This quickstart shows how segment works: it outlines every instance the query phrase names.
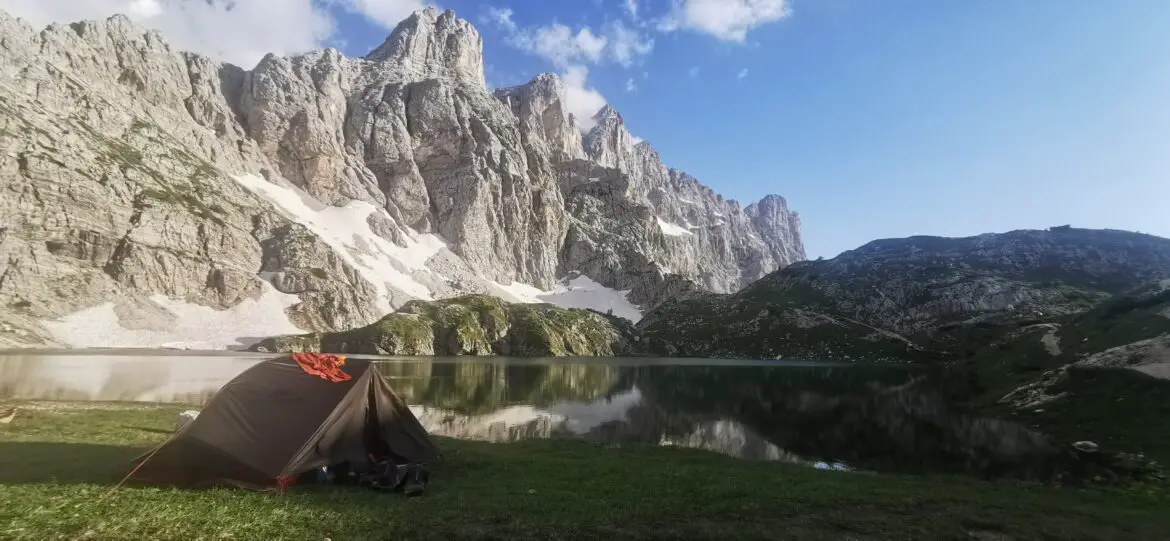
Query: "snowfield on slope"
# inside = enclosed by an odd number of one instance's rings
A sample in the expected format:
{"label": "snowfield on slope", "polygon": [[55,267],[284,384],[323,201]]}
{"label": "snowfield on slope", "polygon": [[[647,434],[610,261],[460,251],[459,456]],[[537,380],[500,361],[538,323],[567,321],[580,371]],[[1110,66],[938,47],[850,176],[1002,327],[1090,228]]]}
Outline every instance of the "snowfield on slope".
{"label": "snowfield on slope", "polygon": [[277,292],[272,285],[264,282],[262,295],[256,300],[248,299],[227,310],[220,310],[158,295],[149,298],[152,302],[173,316],[173,321],[165,323],[166,329],[129,329],[123,326],[112,302],[96,305],[54,320],[46,320],[41,323],[56,340],[71,347],[93,348],[112,347],[172,348],[200,350],[243,349],[262,338],[275,335],[304,333],[286,316],[285,309],[299,302],[298,296]]}
{"label": "snowfield on slope", "polygon": [[[221,310],[159,295],[149,299],[171,316],[142,327],[124,323],[111,301],[41,323],[58,342],[72,347],[87,348],[114,347],[171,348],[197,350],[245,349],[260,339],[275,335],[300,334],[309,330],[296,327],[288,318],[286,309],[300,302],[299,296],[280,293],[269,282],[270,276],[261,275],[263,290],[261,297]],[[352,201],[341,207],[327,206],[295,187],[274,184],[256,175],[247,174],[233,177],[240,184],[266,201],[291,220],[304,226],[330,247],[376,289],[375,307],[381,315],[395,311],[390,301],[394,290],[422,300],[434,300],[438,295],[414,278],[420,273],[430,273],[442,279],[425,265],[428,260],[448,246],[439,235],[419,233],[399,226],[404,238],[410,239],[407,246],[400,246],[374,233],[366,219],[374,212],[393,222],[385,211],[363,201]],[[507,286],[489,281],[489,292],[511,302],[547,303],[566,308],[586,308],[613,314],[636,322],[642,318],[641,310],[625,298],[628,292],[606,287],[583,275],[570,279],[548,291],[517,282]]]}
{"label": "snowfield on slope", "polygon": [[516,302],[535,303],[548,303],[565,308],[593,309],[603,313],[612,311],[613,315],[625,318],[635,323],[642,318],[642,311],[627,299],[628,291],[618,291],[600,284],[586,276],[581,275],[566,281],[547,292],[533,286],[515,282],[509,285],[493,284],[497,288],[507,294],[501,297],[512,297]]}
{"label": "snowfield on slope", "polygon": [[250,191],[270,202],[291,219],[304,226],[332,248],[366,280],[374,286],[380,295],[375,304],[380,314],[391,313],[389,286],[415,297],[426,300],[434,300],[433,292],[410,275],[415,271],[430,272],[425,262],[447,246],[443,238],[433,234],[419,234],[408,228],[398,227],[404,236],[411,240],[405,248],[374,234],[367,220],[372,213],[379,213],[389,221],[394,222],[387,212],[364,201],[354,200],[342,207],[323,205],[307,194],[295,187],[274,184],[256,175],[246,174],[232,177]]}
{"label": "snowfield on slope", "polygon": [[657,224],[664,234],[671,236],[681,236],[692,235],[693,233],[686,227],[662,220],[661,218],[656,217]]}

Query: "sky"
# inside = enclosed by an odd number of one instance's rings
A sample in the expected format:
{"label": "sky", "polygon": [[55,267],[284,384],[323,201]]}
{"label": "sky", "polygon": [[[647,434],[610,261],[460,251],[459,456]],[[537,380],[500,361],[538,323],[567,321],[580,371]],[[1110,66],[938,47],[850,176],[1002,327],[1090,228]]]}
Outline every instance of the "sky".
{"label": "sky", "polygon": [[452,10],[474,24],[483,36],[487,83],[492,87],[519,85],[541,72],[556,72],[565,80],[570,108],[582,118],[609,102],[623,115],[630,132],[654,145],[668,165],[689,172],[725,196],[747,204],[771,193],[781,194],[800,215],[808,257],[830,257],[874,239],[924,234],[958,236],[1069,224],[1078,227],[1126,229],[1170,237],[1170,1],[1126,0],[1102,3],[1085,0],[484,0],[0,0],[1,8],[41,25],[125,13],[140,24],[161,30],[174,44],[250,68],[268,51],[286,55],[330,46],[357,57],[378,46],[397,22],[425,4]]}

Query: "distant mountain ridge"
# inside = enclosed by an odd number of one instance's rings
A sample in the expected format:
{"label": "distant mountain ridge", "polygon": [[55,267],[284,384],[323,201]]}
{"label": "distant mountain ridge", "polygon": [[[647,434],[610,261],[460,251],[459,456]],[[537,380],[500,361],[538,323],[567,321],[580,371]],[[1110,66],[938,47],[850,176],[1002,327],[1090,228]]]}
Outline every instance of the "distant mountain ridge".
{"label": "distant mountain ridge", "polygon": [[482,292],[515,302],[544,302],[625,314],[633,320],[678,289],[730,293],[805,256],[798,217],[778,195],[744,207],[719,196],[685,173],[666,167],[649,143],[634,144],[620,115],[609,106],[597,113],[597,126],[584,135],[564,106],[564,86],[554,74],[541,74],[525,85],[492,91],[484,86],[482,40],[471,23],[430,7],[412,14],[365,58],[348,59],[332,49],[290,57],[266,56],[252,71],[173,49],[159,33],[142,29],[122,16],[37,29],[0,11],[0,187],[7,195],[0,202],[0,345],[245,347],[259,337],[310,331],[338,331],[367,325],[406,303]]}
{"label": "distant mountain ridge", "polygon": [[[1086,313],[1111,299],[1170,279],[1170,239],[1123,231],[1057,227],[1046,230],[1023,230],[961,238],[922,236],[874,241],[832,259],[800,262],[775,272],[732,294],[668,301],[644,317],[638,325],[659,353],[689,356],[776,357],[871,360],[939,360],[942,350],[980,348],[987,344],[955,345],[949,335],[954,329],[1006,327],[1045,321]],[[1165,328],[1170,333],[1170,313]]]}

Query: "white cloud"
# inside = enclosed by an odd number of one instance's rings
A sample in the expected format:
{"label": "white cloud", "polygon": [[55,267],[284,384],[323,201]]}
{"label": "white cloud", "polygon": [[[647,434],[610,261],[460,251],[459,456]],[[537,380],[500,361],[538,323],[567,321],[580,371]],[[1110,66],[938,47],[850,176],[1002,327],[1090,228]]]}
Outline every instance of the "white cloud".
{"label": "white cloud", "polygon": [[748,74],[748,69],[744,67],[737,75],[737,79],[741,79],[745,78]]}
{"label": "white cloud", "polygon": [[575,116],[580,128],[585,131],[592,129],[596,124],[592,117],[607,104],[606,99],[595,89],[587,86],[588,68],[582,65],[574,65],[568,67],[561,76],[565,90],[565,104],[569,112]]}
{"label": "white cloud", "polygon": [[597,32],[586,25],[575,29],[555,21],[548,25],[525,28],[520,28],[512,18],[512,9],[487,6],[482,20],[494,25],[508,34],[507,41],[513,47],[544,58],[559,68],[580,64],[600,64],[609,59],[625,67],[631,67],[638,58],[647,55],[653,50],[654,40],[618,21],[607,24],[603,32]]}
{"label": "white cloud", "polygon": [[634,92],[638,89],[633,79],[631,78],[627,80],[625,88],[627,92]]}
{"label": "white cloud", "polygon": [[638,7],[637,0],[626,0],[623,7],[632,20],[638,20]]}
{"label": "white cloud", "polygon": [[674,0],[674,7],[658,24],[659,30],[668,32],[680,29],[687,29],[709,34],[726,41],[743,42],[748,32],[755,27],[782,19],[790,13],[784,0]]}
{"label": "white cloud", "polygon": [[644,38],[636,31],[628,28],[619,21],[608,26],[607,33],[611,44],[610,49],[611,56],[616,62],[624,67],[630,67],[637,58],[648,54],[653,50],[654,42],[652,38]]}
{"label": "white cloud", "polygon": [[692,66],[688,71],[688,76],[691,78],[697,78],[700,72],[700,68],[697,66]]}
{"label": "white cloud", "polygon": [[587,27],[582,27],[575,33],[566,25],[554,22],[550,25],[530,30],[518,30],[513,26],[509,42],[517,48],[545,58],[558,67],[563,67],[584,61],[594,63],[600,62],[608,40],[604,37],[596,35]]}
{"label": "white cloud", "polygon": [[162,14],[163,9],[157,0],[133,0],[128,8],[128,13],[132,16],[146,18],[154,17]]}
{"label": "white cloud", "polygon": [[431,5],[424,0],[326,0],[327,3],[339,5],[348,11],[360,14],[371,21],[387,29],[391,29],[415,11]]}
{"label": "white cloud", "polygon": [[144,27],[160,31],[172,45],[179,49],[193,51],[250,68],[269,52],[285,55],[323,48],[334,31],[334,22],[325,9],[315,0],[253,0],[233,2],[213,1],[117,0],[0,0],[4,10],[35,25],[46,25],[53,22],[68,23],[84,20],[101,20],[120,12]]}
{"label": "white cloud", "polygon": [[499,8],[492,6],[486,6],[486,20],[509,32],[513,32],[517,31],[517,24],[512,20],[513,10],[509,8]]}

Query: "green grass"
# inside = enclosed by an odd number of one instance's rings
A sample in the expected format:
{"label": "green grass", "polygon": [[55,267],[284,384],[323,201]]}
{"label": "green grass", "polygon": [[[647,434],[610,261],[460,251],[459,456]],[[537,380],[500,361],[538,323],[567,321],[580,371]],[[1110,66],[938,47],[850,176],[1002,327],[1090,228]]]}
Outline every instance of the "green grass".
{"label": "green grass", "polygon": [[704,452],[667,448],[614,448],[573,441],[538,441],[508,445],[439,440],[447,459],[424,496],[414,499],[353,489],[298,488],[282,495],[226,490],[190,491],[112,486],[134,456],[165,437],[180,409],[168,407],[113,409],[46,409],[22,409],[14,423],[0,426],[0,539],[635,539],[972,539],[974,534],[1002,534],[1014,539],[1157,539],[1170,532],[1169,500],[1163,492],[1090,492],[948,478],[924,478],[824,472],[796,466],[739,460]]}

